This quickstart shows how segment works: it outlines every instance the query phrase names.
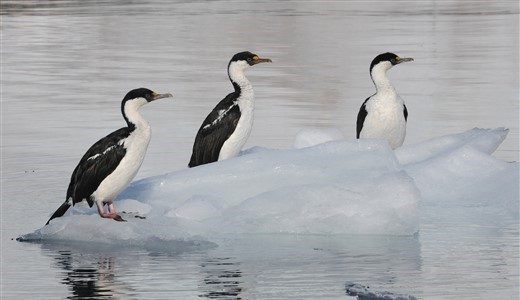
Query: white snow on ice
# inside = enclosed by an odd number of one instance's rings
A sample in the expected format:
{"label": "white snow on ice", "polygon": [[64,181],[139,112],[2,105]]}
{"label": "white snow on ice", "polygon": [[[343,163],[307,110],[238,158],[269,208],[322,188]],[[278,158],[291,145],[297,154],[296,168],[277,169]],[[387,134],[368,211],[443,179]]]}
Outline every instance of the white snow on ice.
{"label": "white snow on ice", "polygon": [[[320,134],[320,129],[302,130],[296,138],[295,149],[269,149],[257,147],[243,151],[239,157],[190,169],[181,170],[135,182],[123,192],[116,204],[117,210],[127,212],[122,216],[129,221],[121,223],[99,218],[95,210],[84,206],[75,207],[72,214],[53,220],[49,225],[21,237],[25,240],[96,242],[106,244],[171,247],[182,245],[210,246],[213,233],[270,233],[411,235],[419,231],[421,218],[434,218],[461,217],[477,223],[510,220],[518,223],[518,162],[511,163],[498,160],[491,155],[507,135],[507,128],[474,129],[461,133],[435,138],[392,151],[385,140],[344,140],[336,130],[327,129]],[[135,214],[146,216],[146,220],[134,218]]]}

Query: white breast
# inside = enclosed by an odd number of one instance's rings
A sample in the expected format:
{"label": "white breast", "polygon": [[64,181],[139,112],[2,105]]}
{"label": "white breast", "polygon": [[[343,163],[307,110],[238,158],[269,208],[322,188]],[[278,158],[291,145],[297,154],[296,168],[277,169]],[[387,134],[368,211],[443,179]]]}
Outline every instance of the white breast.
{"label": "white breast", "polygon": [[386,139],[389,143],[391,148],[394,149],[399,147],[403,144],[406,133],[406,121],[404,117],[404,102],[393,89],[390,91],[384,91],[373,96],[367,101],[366,105],[367,115],[359,138],[365,138]]}
{"label": "white breast", "polygon": [[238,99],[238,104],[241,112],[241,116],[233,133],[223,145],[219,153],[218,161],[234,157],[237,155],[245,144],[250,135],[253,123],[254,101],[254,93],[252,87],[247,89],[242,89],[241,95]]}
{"label": "white breast", "polygon": [[126,154],[114,171],[102,181],[98,188],[93,194],[94,198],[98,201],[106,202],[111,201],[131,182],[137,173],[144,159],[151,135],[151,130],[149,125],[145,124],[136,129],[125,139],[121,142],[126,149]]}

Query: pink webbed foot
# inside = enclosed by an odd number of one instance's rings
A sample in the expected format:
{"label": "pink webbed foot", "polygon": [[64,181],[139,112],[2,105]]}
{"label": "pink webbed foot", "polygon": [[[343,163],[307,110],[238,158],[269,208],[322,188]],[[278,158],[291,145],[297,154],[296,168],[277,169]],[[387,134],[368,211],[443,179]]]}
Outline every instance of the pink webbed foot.
{"label": "pink webbed foot", "polygon": [[121,217],[121,216],[117,214],[112,218],[116,221],[122,222],[126,222],[126,220]]}
{"label": "pink webbed foot", "polygon": [[108,212],[105,212],[104,209],[103,204],[98,204],[97,206],[99,215],[103,218],[110,218],[116,221],[123,222],[127,222],[121,216],[116,213],[115,208],[112,202],[111,201],[108,205]]}

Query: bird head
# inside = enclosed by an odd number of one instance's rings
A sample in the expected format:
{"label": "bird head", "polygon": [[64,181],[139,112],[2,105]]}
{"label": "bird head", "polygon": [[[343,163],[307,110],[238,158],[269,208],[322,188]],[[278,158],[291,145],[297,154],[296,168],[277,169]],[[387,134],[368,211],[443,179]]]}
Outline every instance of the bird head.
{"label": "bird head", "polygon": [[379,55],[375,57],[371,63],[370,68],[370,73],[372,73],[374,69],[375,70],[387,71],[395,65],[405,62],[412,61],[415,59],[411,58],[402,58],[393,53],[388,52]]}
{"label": "bird head", "polygon": [[159,94],[150,90],[146,88],[140,88],[129,91],[126,95],[123,100],[123,107],[127,105],[135,106],[137,108],[142,106],[150,102],[160,99],[171,97],[173,97],[172,94],[168,93],[163,94]]}
{"label": "bird head", "polygon": [[261,58],[257,55],[248,51],[244,51],[246,52],[241,52],[234,55],[230,61],[229,64],[229,68],[235,68],[242,71],[247,68],[254,65],[261,63],[272,62],[271,59],[267,58]]}

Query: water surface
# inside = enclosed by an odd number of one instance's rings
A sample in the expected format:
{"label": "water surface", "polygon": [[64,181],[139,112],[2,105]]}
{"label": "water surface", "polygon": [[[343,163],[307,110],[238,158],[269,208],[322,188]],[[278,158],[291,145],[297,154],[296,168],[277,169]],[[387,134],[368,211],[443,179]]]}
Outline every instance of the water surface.
{"label": "water surface", "polygon": [[195,298],[346,298],[344,283],[351,280],[378,289],[410,294],[420,298],[475,299],[494,294],[496,299],[518,297],[518,224],[482,226],[455,220],[451,223],[424,222],[417,237],[226,236],[215,238],[219,248],[177,253],[147,251],[142,249],[100,249],[83,245],[21,244],[10,239],[40,227],[63,199],[71,171],[83,153],[94,141],[124,124],[119,112],[120,100],[128,90],[144,86],[159,92],[173,92],[175,100],[153,103],[142,110],[154,129],[146,160],[137,177],[142,178],[186,167],[194,135],[209,110],[231,90],[225,68],[232,54],[248,49],[273,60],[273,64],[256,66],[247,72],[256,92],[255,125],[246,147],[257,145],[278,148],[291,147],[295,134],[304,127],[337,127],[353,139],[358,108],[374,90],[367,71],[374,55],[388,51],[415,58],[415,62],[391,69],[390,78],[405,101],[409,110],[408,132],[405,143],[415,143],[431,137],[464,131],[473,127],[510,127],[510,135],[495,155],[503,160],[518,161],[519,14],[517,2],[457,1],[384,2],[374,1],[263,1],[254,3],[235,1],[189,2],[173,1],[2,1],[2,196],[2,296],[6,298],[30,298],[37,289],[41,298],[109,297],[182,299]]}

